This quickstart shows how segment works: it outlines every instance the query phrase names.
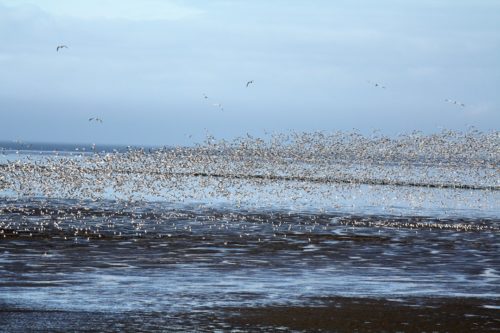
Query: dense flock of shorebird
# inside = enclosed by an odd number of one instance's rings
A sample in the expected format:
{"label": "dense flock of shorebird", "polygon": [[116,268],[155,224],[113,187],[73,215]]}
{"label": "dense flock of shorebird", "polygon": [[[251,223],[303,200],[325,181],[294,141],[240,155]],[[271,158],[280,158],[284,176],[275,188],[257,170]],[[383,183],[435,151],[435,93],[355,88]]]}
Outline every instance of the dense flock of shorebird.
{"label": "dense flock of shorebird", "polygon": [[[365,216],[360,218],[335,218],[335,225],[319,215],[315,218],[278,214],[269,222],[251,214],[233,214],[234,209],[243,208],[242,213],[252,208],[251,198],[258,198],[256,209],[276,209],[280,202],[299,206],[304,201],[323,212],[343,212],[338,203],[350,202],[370,191],[373,205],[385,206],[396,196],[398,202],[407,202],[418,211],[425,202],[455,201],[470,209],[497,209],[500,187],[500,133],[472,131],[465,133],[445,131],[439,134],[427,135],[415,133],[393,138],[377,135],[367,137],[356,132],[276,134],[268,138],[255,138],[249,135],[232,141],[218,140],[209,136],[204,143],[193,147],[173,147],[157,149],[130,149],[125,152],[99,152],[99,148],[75,153],[54,152],[49,155],[17,155],[16,159],[6,157],[0,165],[0,195],[7,199],[0,206],[0,237],[62,237],[67,240],[93,239],[107,237],[169,237],[177,231],[192,233],[195,227],[213,229],[222,232],[239,232],[241,237],[260,243],[263,236],[251,232],[250,228],[262,228],[262,223],[269,223],[271,239],[294,237],[306,244],[317,241],[313,235],[316,229],[327,232],[336,225],[345,227],[400,228],[420,230],[441,229],[464,232],[499,232],[498,224],[413,218],[396,219]],[[158,204],[188,205],[199,202],[206,204],[225,202],[226,213],[205,216],[201,221],[194,217],[196,224],[183,223],[182,208],[174,213],[143,212]],[[49,202],[43,203],[43,199],[72,201],[70,208]],[[90,215],[93,205],[99,208]],[[30,204],[24,198],[33,198]],[[440,208],[447,208],[446,202]]]}
{"label": "dense flock of shorebird", "polygon": [[[154,198],[180,202],[188,199],[221,198],[242,202],[256,191],[267,191],[276,197],[292,201],[308,195],[319,195],[323,198],[330,198],[333,206],[339,188],[360,186],[423,189],[432,188],[469,191],[479,190],[488,192],[500,190],[499,163],[500,136],[498,132],[483,133],[476,131],[465,133],[447,131],[440,134],[426,135],[415,133],[394,138],[382,136],[367,137],[355,132],[277,134],[265,139],[248,136],[230,141],[223,140],[217,141],[209,135],[204,143],[193,147],[175,147],[156,149],[129,149],[126,153],[100,152],[95,145],[85,153],[69,155],[55,152],[51,155],[35,158],[29,155],[0,165],[0,190],[12,192],[19,196],[36,196],[90,199],[97,200],[108,197],[130,201],[147,200]],[[415,189],[409,193],[421,193]],[[418,195],[414,200],[420,202]]]}

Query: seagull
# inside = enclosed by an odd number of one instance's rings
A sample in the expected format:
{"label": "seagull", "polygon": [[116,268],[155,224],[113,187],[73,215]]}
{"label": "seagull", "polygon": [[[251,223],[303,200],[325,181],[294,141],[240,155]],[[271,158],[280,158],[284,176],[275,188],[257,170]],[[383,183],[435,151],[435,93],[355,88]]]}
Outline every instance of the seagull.
{"label": "seagull", "polygon": [[386,88],[385,86],[380,84],[376,82],[375,83],[370,81],[371,80],[366,81],[370,84],[374,84],[375,87],[379,87],[383,89],[387,89]]}
{"label": "seagull", "polygon": [[212,105],[215,107],[217,107],[221,109],[222,111],[223,109],[223,107],[221,103],[213,103]]}
{"label": "seagull", "polygon": [[253,84],[254,82],[255,81],[251,80],[246,83],[246,87],[248,88],[250,84]]}
{"label": "seagull", "polygon": [[65,48],[68,48],[68,46],[64,45],[61,45],[57,46],[56,50],[58,53],[59,49]]}
{"label": "seagull", "polygon": [[445,98],[445,102],[447,102],[458,106],[465,107],[465,104],[457,101],[456,100],[446,99]]}
{"label": "seagull", "polygon": [[93,121],[101,123],[103,123],[103,120],[100,118],[96,117],[92,117],[88,119],[89,122]]}
{"label": "seagull", "polygon": [[205,93],[204,95],[203,93],[204,99],[208,99],[208,97]]}

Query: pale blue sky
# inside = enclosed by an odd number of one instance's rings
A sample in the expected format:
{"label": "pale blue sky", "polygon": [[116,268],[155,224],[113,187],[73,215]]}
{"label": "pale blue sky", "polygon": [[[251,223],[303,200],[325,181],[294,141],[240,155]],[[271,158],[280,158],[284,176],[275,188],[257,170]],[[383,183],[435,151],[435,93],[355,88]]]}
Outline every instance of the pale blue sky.
{"label": "pale blue sky", "polygon": [[[421,0],[415,1],[382,0],[306,1],[282,0],[186,1],[152,0],[0,0],[0,140],[59,142],[175,145],[201,140],[208,132],[219,138],[230,138],[248,133],[260,135],[265,131],[329,131],[358,129],[366,134],[377,128],[388,134],[416,130],[435,133],[440,127],[463,130],[472,125],[482,130],[499,129],[500,112],[500,1]],[[97,115],[104,120],[103,124],[89,123],[86,119]],[[446,102],[446,98],[466,103],[465,109]],[[378,82],[388,87],[382,90],[367,81]],[[70,48],[55,52],[58,44],[66,44]],[[253,79],[255,83],[246,89],[245,82]],[[213,103],[222,103],[224,110],[213,107]]]}

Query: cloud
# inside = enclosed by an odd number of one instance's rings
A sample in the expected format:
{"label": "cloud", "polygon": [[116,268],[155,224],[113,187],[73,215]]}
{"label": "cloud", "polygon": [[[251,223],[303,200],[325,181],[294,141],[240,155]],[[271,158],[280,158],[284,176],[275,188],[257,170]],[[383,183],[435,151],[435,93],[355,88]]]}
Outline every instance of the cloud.
{"label": "cloud", "polygon": [[26,0],[22,1],[16,0],[0,0],[0,4],[11,6],[16,6],[20,4],[36,6],[54,16],[84,19],[122,19],[136,21],[177,20],[188,19],[198,17],[202,12],[199,8],[182,5],[175,1],[161,0],[87,0],[83,1],[77,0]]}

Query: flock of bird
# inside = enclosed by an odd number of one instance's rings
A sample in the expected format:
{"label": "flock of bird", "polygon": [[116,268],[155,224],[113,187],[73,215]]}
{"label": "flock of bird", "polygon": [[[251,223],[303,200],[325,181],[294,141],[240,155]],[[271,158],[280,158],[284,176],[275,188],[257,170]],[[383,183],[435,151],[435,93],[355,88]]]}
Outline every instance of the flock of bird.
{"label": "flock of bird", "polygon": [[[213,106],[217,108],[222,111],[224,111],[224,108],[222,104],[218,102],[216,103],[212,103],[212,107]],[[253,84],[254,82],[255,81],[251,80],[246,83],[246,87],[248,88],[250,84]],[[211,99],[205,94],[203,94],[203,98],[206,100],[207,100]]]}
{"label": "flock of bird", "polygon": [[[13,236],[29,233],[46,232],[52,228],[67,228],[62,221],[86,221],[86,207],[113,202],[113,213],[107,221],[115,225],[130,208],[139,205],[141,210],[157,203],[164,204],[225,203],[229,209],[254,206],[260,211],[262,207],[273,210],[283,204],[310,209],[322,209],[341,212],[358,197],[365,196],[369,205],[388,208],[386,214],[391,214],[391,204],[405,202],[418,213],[427,202],[446,210],[451,201],[462,209],[498,209],[498,196],[500,189],[499,164],[500,133],[472,131],[465,133],[445,131],[439,134],[425,135],[416,132],[395,138],[376,135],[368,137],[355,132],[315,133],[281,133],[268,138],[255,138],[249,135],[232,141],[216,140],[209,135],[204,143],[193,147],[176,147],[153,149],[130,149],[126,152],[101,152],[95,147],[87,152],[71,154],[55,152],[51,154],[39,156],[19,154],[16,159],[6,159],[0,166],[0,195],[7,194],[14,204],[1,204],[0,213],[14,214],[18,210],[21,214],[49,215],[48,221],[31,224],[0,220],[0,234],[8,232]],[[441,222],[435,221],[348,218],[339,220],[340,225],[359,227],[425,229],[449,229],[457,231],[498,231],[498,225]],[[51,198],[55,200],[70,200],[76,206],[71,211],[51,212],[42,206],[28,206],[20,209],[16,201],[24,198]],[[79,237],[102,237],[105,226],[101,223],[91,230],[77,225],[74,234]],[[135,229],[130,231],[144,236],[147,231],[135,222],[132,214],[131,222]],[[232,225],[215,223],[228,217],[214,217],[214,226],[228,228]],[[280,225],[272,227],[274,233],[287,231]],[[300,228],[314,227],[315,221]],[[110,229],[115,237],[118,229]],[[251,235],[248,229],[241,234]]]}
{"label": "flock of bird", "polygon": [[[377,88],[386,89],[386,86],[378,82],[374,82],[368,79],[367,83]],[[445,99],[445,102],[453,104],[461,107],[465,107],[464,103],[449,99]],[[224,108],[221,102],[215,102],[211,104],[212,106],[217,108],[221,111],[224,111]],[[69,47],[65,45],[58,45],[56,49],[57,53],[60,49],[67,48]],[[250,80],[248,81],[247,81],[245,85],[247,89],[250,85],[254,84],[254,80]],[[90,118],[89,121],[96,120],[94,121],[98,122],[102,123],[102,120],[99,118],[95,117],[96,118]],[[203,98],[208,101],[209,97],[205,94],[203,94]]]}
{"label": "flock of bird", "polygon": [[[103,121],[101,118],[97,117],[92,117],[88,119],[89,121],[90,122],[103,123]],[[212,103],[212,106],[217,108],[222,111],[224,111],[224,108],[222,104],[218,102],[214,103]],[[59,45],[56,47],[56,51],[59,52],[59,50],[64,48],[68,48],[68,46],[66,45]],[[247,80],[246,86],[247,88],[252,84],[255,82],[252,80],[248,81]],[[203,94],[204,99],[208,100],[210,98],[205,94]]]}
{"label": "flock of bird", "polygon": [[[205,142],[194,147],[177,147],[149,150],[131,149],[126,153],[99,152],[95,145],[89,152],[71,156],[56,153],[42,158],[27,157],[0,164],[0,192],[10,192],[20,197],[35,196],[99,200],[108,197],[130,202],[153,199],[162,199],[171,202],[183,202],[187,200],[204,200],[209,197],[230,200],[239,204],[246,201],[257,193],[262,199],[266,194],[289,202],[327,197],[330,207],[337,207],[339,202],[348,202],[356,191],[364,191],[361,186],[389,189],[413,188],[411,191],[402,191],[417,208],[423,200],[422,195],[433,196],[432,191],[426,192],[418,189],[442,189],[491,192],[500,191],[499,164],[500,136],[498,132],[483,133],[473,130],[465,133],[448,131],[427,136],[417,132],[394,138],[377,135],[368,137],[355,132],[342,132],[284,133],[274,135],[270,138],[255,138],[249,135],[230,141],[217,141],[209,135]],[[103,123],[102,118],[96,116],[88,118],[89,122]],[[373,86],[385,89],[384,85],[370,82]],[[249,87],[255,82],[249,79],[244,86]],[[212,104],[223,110],[221,102]],[[463,103],[445,100],[463,107]],[[57,51],[68,47],[60,44]],[[442,200],[440,193],[434,200]],[[471,202],[472,207],[481,203]],[[205,93],[203,99],[210,100]],[[459,193],[451,191],[451,196]]]}
{"label": "flock of bird", "polygon": [[500,187],[500,179],[498,174],[500,137],[498,132],[486,133],[474,132],[465,134],[450,131],[432,135],[412,134],[393,139],[384,136],[366,137],[356,132],[276,134],[269,139],[254,138],[250,135],[230,141],[218,141],[209,136],[204,143],[193,147],[175,147],[149,150],[131,149],[126,153],[100,153],[95,146],[87,153],[76,156],[57,154],[35,159],[29,157],[1,164],[0,189],[12,191],[21,196],[31,196],[64,197],[96,200],[110,193],[117,198],[134,201],[150,197],[162,198],[171,201],[181,201],[186,199],[222,196],[240,202],[251,196],[252,191],[270,190],[275,196],[292,200],[303,195],[322,193],[321,197],[330,198],[335,206],[335,192],[344,187],[377,186],[498,191]]}

